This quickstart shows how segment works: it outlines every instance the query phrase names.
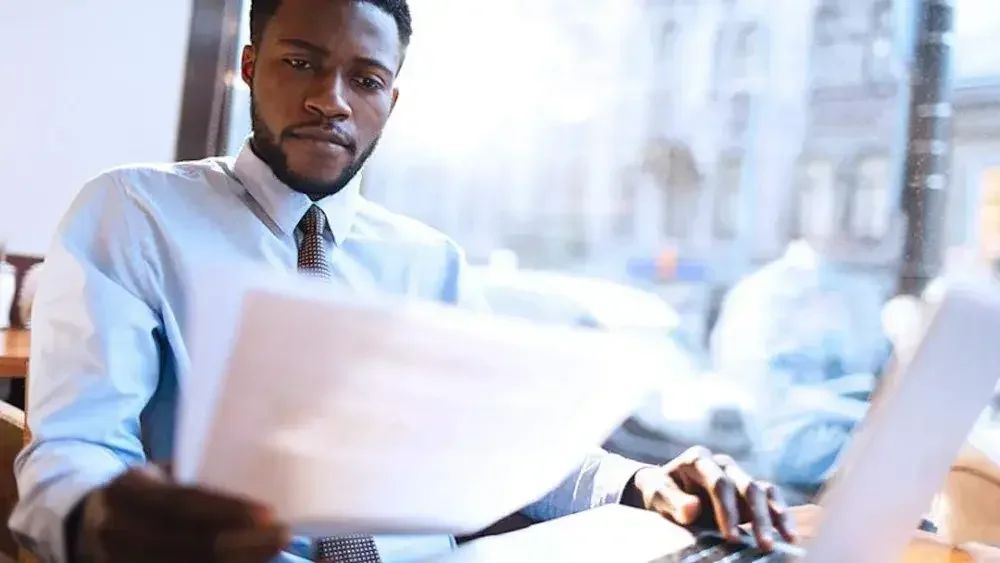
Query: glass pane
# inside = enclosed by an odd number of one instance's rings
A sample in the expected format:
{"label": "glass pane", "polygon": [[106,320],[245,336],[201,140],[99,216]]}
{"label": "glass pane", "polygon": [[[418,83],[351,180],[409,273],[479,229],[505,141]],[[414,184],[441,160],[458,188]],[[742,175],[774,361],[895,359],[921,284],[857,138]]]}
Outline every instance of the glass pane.
{"label": "glass pane", "polygon": [[995,3],[985,0],[956,0],[955,30],[957,39],[956,50],[956,72],[961,79],[971,79],[994,78],[1000,73],[1000,50],[996,49],[996,39],[1000,33],[1000,14]]}
{"label": "glass pane", "polygon": [[887,159],[882,158],[865,158],[858,167],[858,183],[855,190],[851,216],[852,231],[856,237],[865,239],[878,240],[883,236],[888,226],[889,213],[888,204],[889,183],[890,178]]}
{"label": "glass pane", "polygon": [[[829,419],[808,403],[804,389],[851,413],[864,413],[871,390],[887,368],[893,347],[882,325],[883,308],[896,291],[906,223],[900,212],[909,79],[907,35],[909,0],[676,0],[411,0],[415,33],[398,81],[399,102],[376,152],[363,171],[363,194],[372,201],[437,228],[461,245],[498,313],[615,331],[659,327],[670,351],[690,357],[662,379],[661,407],[680,383],[726,380],[725,392],[704,392],[696,425],[662,407],[642,410],[608,442],[623,447],[637,431],[645,436],[642,450],[625,453],[662,462],[696,441],[732,455],[806,499],[825,483],[861,414]],[[1000,11],[991,0],[956,0],[954,117],[942,145],[951,149],[951,169],[934,185],[945,188],[941,235],[951,255],[1000,256],[993,185],[1000,160]],[[249,93],[234,71],[228,151],[235,154],[250,128]],[[611,294],[623,300],[619,308],[650,317],[621,323],[603,322]]]}

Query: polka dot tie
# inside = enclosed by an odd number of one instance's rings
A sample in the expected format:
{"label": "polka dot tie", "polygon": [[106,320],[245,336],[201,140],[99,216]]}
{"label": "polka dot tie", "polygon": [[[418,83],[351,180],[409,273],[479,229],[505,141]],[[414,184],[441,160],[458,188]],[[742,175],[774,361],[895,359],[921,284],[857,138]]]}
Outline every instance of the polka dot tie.
{"label": "polka dot tie", "polygon": [[316,205],[312,205],[303,217],[299,224],[299,228],[302,236],[299,245],[297,266],[299,271],[310,276],[327,280],[332,279],[333,275],[330,257],[330,250],[328,240],[324,235],[327,225],[327,219],[323,210]]}
{"label": "polka dot tie", "polygon": [[[327,225],[327,218],[321,208],[313,204],[298,224],[302,236],[299,243],[297,267],[301,273],[321,279],[329,280],[333,277],[328,240],[324,235]],[[321,563],[381,563],[373,536],[356,534],[345,536],[321,538],[315,541],[316,553],[314,559]]]}
{"label": "polka dot tie", "polygon": [[345,536],[323,538],[316,541],[316,552],[315,561],[322,563],[382,563],[373,536],[356,534]]}

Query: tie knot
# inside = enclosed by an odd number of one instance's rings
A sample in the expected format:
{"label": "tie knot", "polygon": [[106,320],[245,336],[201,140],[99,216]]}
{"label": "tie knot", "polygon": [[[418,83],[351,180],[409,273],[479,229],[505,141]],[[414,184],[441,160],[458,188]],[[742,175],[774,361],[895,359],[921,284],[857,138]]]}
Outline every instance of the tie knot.
{"label": "tie knot", "polygon": [[316,205],[312,205],[307,211],[299,223],[299,227],[302,231],[304,235],[311,236],[315,236],[322,235],[326,227],[327,219],[325,214],[321,208]]}

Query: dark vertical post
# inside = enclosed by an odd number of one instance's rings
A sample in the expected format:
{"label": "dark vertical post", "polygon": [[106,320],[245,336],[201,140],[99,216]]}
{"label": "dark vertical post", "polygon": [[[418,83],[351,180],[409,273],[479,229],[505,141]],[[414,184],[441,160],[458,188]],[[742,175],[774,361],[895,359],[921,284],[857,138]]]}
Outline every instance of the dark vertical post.
{"label": "dark vertical post", "polygon": [[952,0],[909,0],[914,2],[913,18],[915,16],[914,52],[910,74],[909,114],[907,129],[907,145],[900,204],[907,219],[907,229],[898,287],[899,294],[918,295],[930,279],[937,275],[942,261],[946,192],[950,177],[950,146],[951,142],[953,30],[954,8]]}
{"label": "dark vertical post", "polygon": [[224,150],[225,128],[227,123],[226,104],[228,93],[227,77],[232,75],[235,69],[239,28],[244,0],[193,0],[181,113],[176,148],[176,160],[193,160],[220,155]]}

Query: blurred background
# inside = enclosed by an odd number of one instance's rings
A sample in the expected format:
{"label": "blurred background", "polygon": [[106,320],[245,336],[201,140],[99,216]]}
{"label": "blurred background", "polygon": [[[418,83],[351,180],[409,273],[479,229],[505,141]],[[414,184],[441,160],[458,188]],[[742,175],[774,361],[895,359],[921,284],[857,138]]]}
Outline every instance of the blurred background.
{"label": "blurred background", "polygon": [[[608,447],[642,459],[664,461],[697,442],[732,455],[806,499],[823,485],[892,358],[894,327],[908,326],[928,287],[967,270],[994,271],[1000,254],[1000,10],[983,0],[506,0],[411,0],[416,34],[399,81],[401,100],[378,151],[362,175],[365,196],[442,230],[463,246],[495,312],[550,322],[659,335],[678,368],[663,375],[663,388],[609,439]],[[56,223],[85,179],[112,165],[236,154],[249,131],[249,92],[237,76],[238,51],[248,38],[245,0],[37,0],[5,6],[0,39],[0,165],[0,239],[11,253],[43,256]]]}

